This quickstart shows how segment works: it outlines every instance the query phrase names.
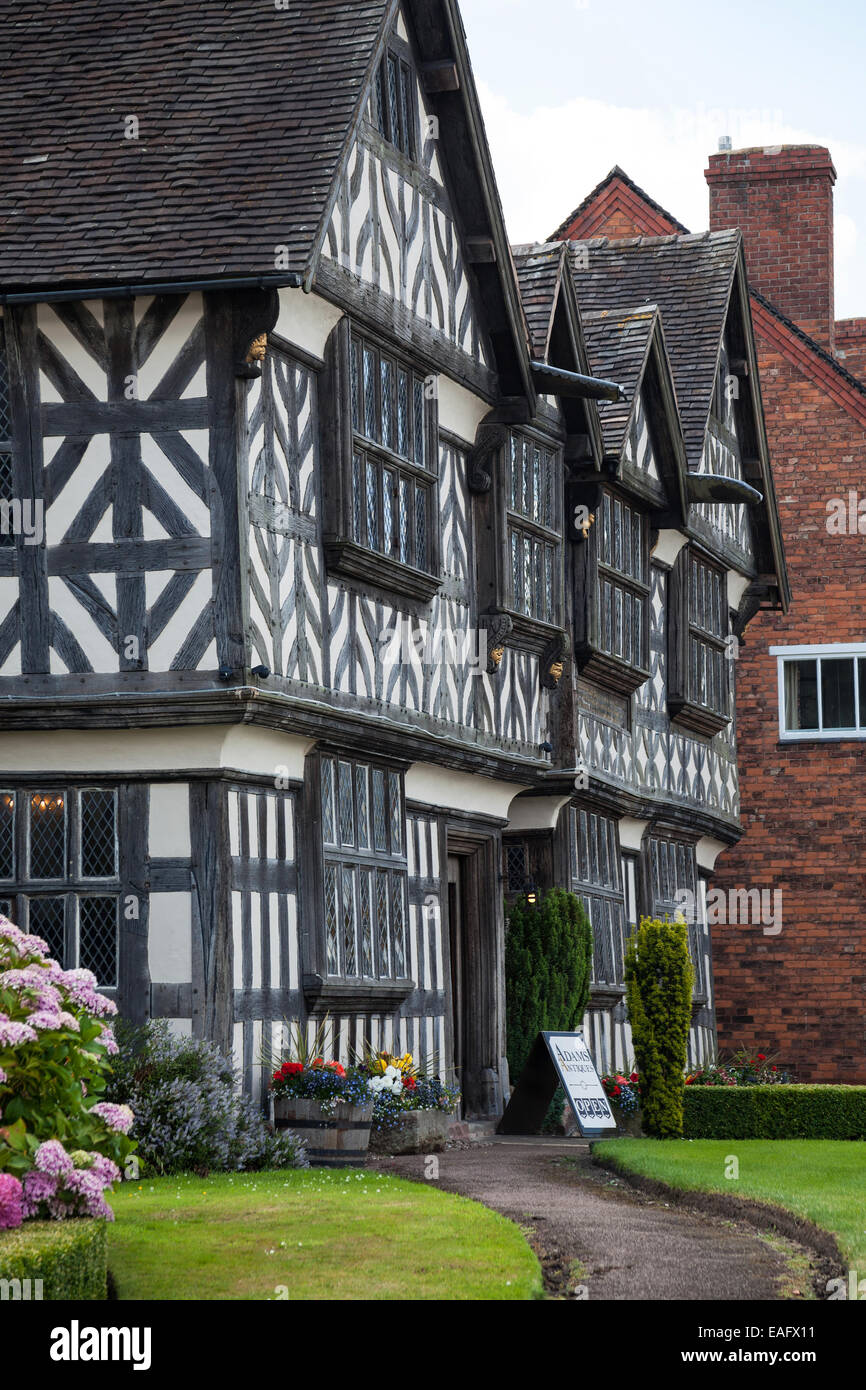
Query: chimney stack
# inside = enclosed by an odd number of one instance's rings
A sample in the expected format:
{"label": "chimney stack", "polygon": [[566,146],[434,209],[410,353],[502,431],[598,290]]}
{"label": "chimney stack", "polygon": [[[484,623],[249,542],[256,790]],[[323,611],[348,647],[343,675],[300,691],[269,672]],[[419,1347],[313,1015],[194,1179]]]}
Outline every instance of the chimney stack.
{"label": "chimney stack", "polygon": [[739,227],[742,231],[750,284],[831,354],[834,350],[833,186],[837,177],[828,149],[816,146],[775,146],[711,154],[705,175],[710,189],[710,231]]}

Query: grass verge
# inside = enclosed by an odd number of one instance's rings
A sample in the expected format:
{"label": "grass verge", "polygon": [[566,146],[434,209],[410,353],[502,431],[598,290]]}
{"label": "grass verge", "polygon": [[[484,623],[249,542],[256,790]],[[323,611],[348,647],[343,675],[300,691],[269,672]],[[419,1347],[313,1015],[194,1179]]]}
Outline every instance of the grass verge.
{"label": "grass verge", "polygon": [[124,1185],[111,1197],[117,1219],[109,1232],[109,1265],[120,1300],[523,1300],[541,1297],[542,1282],[538,1260],[515,1224],[474,1202],[427,1186],[369,1172],[312,1170],[155,1179]]}
{"label": "grass verge", "polygon": [[686,1191],[710,1193],[754,1201],[782,1208],[832,1234],[851,1268],[866,1268],[866,1145],[853,1141],[809,1140],[636,1140],[602,1141],[593,1146],[593,1157],[602,1164]]}

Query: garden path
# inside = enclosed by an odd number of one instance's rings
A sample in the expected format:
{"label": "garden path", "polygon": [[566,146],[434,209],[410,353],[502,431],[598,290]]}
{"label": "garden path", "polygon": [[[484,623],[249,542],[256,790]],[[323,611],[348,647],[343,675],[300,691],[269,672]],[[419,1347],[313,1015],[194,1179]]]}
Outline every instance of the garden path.
{"label": "garden path", "polygon": [[[580,1140],[498,1137],[437,1154],[440,1187],[476,1200],[510,1218],[523,1227],[542,1264],[547,1292],[560,1296],[609,1300],[711,1300],[764,1301],[779,1299],[782,1280],[788,1285],[788,1295],[807,1292],[792,1281],[787,1256],[751,1231],[722,1220],[670,1207],[637,1191],[591,1163],[588,1144]],[[430,1160],[422,1156],[370,1159],[377,1170],[427,1182]]]}

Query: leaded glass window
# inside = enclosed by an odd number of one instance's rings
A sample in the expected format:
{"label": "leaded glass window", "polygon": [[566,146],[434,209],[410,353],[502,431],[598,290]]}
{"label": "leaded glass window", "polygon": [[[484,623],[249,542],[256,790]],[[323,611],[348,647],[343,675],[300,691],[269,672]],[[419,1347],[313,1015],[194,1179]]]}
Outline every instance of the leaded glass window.
{"label": "leaded glass window", "polygon": [[406,860],[405,811],[402,774],[360,761],[322,756],[320,760],[323,835],[325,944],[328,975],[344,978],[405,979],[408,967],[407,932],[408,869]]}
{"label": "leaded glass window", "polygon": [[507,603],[511,610],[531,620],[557,626],[560,620],[561,552],[559,493],[560,456],[557,451],[528,436],[512,431],[507,444],[507,474],[505,487],[507,522]]}
{"label": "leaded glass window", "polygon": [[671,608],[674,620],[671,629],[668,704],[671,715],[687,726],[707,735],[714,735],[730,721],[730,685],[729,616],[726,572],[691,545],[681,552],[672,575]]}
{"label": "leaded glass window", "polygon": [[654,916],[674,920],[678,912],[682,913],[688,925],[689,950],[695,974],[693,994],[697,996],[706,996],[706,955],[696,859],[694,846],[684,842],[651,837],[647,845],[650,885],[653,897],[652,911]]}
{"label": "leaded glass window", "polygon": [[354,439],[352,466],[352,536],[357,544],[425,573],[432,573],[434,562],[432,527],[436,468],[436,442],[429,422],[425,380],[390,354],[353,332],[350,341],[350,374]]}
{"label": "leaded glass window", "polygon": [[120,899],[118,827],[118,792],[112,788],[45,788],[0,790],[0,881],[3,885],[0,909],[22,928],[46,940],[51,954],[66,968],[80,967],[93,971],[101,988],[117,988]]}
{"label": "leaded glass window", "polygon": [[621,987],[624,983],[624,959],[626,931],[624,886],[616,820],[588,808],[571,807],[570,818],[572,891],[581,898],[592,926],[593,940],[592,984]]}
{"label": "leaded glass window", "polygon": [[609,658],[641,671],[648,670],[649,614],[649,574],[648,525],[646,515],[617,495],[604,490],[600,501],[596,537],[598,568],[597,591],[597,646]]}
{"label": "leaded glass window", "polygon": [[418,109],[416,80],[412,63],[401,54],[389,50],[376,72],[370,113],[372,121],[383,137],[407,158],[415,160],[418,144]]}
{"label": "leaded glass window", "polygon": [[688,604],[689,614],[688,696],[691,702],[721,716],[728,716],[728,672],[726,654],[727,624],[725,575],[719,569],[692,552],[689,559]]}

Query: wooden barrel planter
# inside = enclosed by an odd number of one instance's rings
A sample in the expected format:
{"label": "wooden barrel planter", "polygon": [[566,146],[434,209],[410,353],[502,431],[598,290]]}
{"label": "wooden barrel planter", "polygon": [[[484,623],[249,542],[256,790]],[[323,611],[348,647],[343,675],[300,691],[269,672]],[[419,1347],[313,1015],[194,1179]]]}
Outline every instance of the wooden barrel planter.
{"label": "wooden barrel planter", "polygon": [[335,1168],[350,1167],[363,1167],[368,1153],[373,1107],[373,1100],[363,1105],[338,1104],[330,1114],[323,1114],[319,1101],[304,1098],[282,1097],[271,1100],[273,1124],[277,1130],[289,1129],[305,1142],[307,1155],[312,1166]]}

